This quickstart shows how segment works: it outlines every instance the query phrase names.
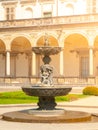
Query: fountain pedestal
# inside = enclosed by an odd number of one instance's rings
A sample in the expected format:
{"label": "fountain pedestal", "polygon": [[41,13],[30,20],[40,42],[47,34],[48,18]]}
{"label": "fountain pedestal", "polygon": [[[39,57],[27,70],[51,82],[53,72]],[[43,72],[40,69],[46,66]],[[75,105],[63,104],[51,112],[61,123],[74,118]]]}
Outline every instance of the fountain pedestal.
{"label": "fountain pedestal", "polygon": [[57,104],[56,105],[55,98],[54,97],[50,97],[46,96],[44,97],[39,97],[39,101],[38,104],[39,108],[37,109],[42,110],[54,110]]}

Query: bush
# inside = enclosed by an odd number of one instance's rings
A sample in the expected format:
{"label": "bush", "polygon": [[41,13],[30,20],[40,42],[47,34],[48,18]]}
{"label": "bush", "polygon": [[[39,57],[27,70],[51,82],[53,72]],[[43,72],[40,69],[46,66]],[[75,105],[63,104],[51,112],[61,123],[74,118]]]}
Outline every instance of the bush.
{"label": "bush", "polygon": [[92,86],[88,86],[83,89],[83,94],[86,95],[91,95],[98,96],[98,87]]}

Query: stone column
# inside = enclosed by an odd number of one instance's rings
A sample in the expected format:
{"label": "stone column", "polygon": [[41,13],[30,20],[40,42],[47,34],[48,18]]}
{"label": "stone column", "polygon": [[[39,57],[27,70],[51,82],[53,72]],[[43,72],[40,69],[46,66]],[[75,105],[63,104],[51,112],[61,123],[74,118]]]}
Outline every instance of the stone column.
{"label": "stone column", "polygon": [[91,47],[89,50],[89,76],[93,76],[93,49]]}
{"label": "stone column", "polygon": [[33,52],[32,55],[32,75],[36,75],[36,56]]}
{"label": "stone column", "polygon": [[6,54],[6,75],[9,76],[10,76],[10,51],[7,51]]}
{"label": "stone column", "polygon": [[64,74],[64,70],[63,61],[63,51],[61,51],[60,54],[60,75],[63,75]]}

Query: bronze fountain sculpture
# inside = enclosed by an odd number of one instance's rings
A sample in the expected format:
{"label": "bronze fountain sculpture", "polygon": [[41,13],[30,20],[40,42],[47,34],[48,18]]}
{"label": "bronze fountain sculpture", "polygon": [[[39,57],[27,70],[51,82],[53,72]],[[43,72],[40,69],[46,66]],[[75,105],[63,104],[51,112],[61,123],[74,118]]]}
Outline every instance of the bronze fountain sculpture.
{"label": "bronze fountain sculpture", "polygon": [[66,88],[63,86],[63,87],[56,84],[54,84],[53,79],[53,67],[49,65],[49,64],[51,60],[50,55],[58,54],[62,49],[61,47],[50,47],[48,41],[47,37],[45,37],[45,41],[44,46],[37,47],[33,47],[32,49],[35,54],[40,55],[44,55],[43,60],[44,64],[40,66],[40,79],[41,83],[39,84],[35,84],[30,87],[31,88],[23,87],[22,89],[24,92],[31,96],[38,96],[39,98],[39,104],[38,102],[39,109],[46,110],[51,109],[49,110],[55,109],[56,104],[55,101],[55,96],[59,96],[69,94],[67,93],[71,91],[71,88],[70,87]]}
{"label": "bronze fountain sculpture", "polygon": [[11,112],[3,114],[3,119],[11,121],[30,122],[36,122],[43,123],[41,122],[47,123],[52,122],[78,122],[91,120],[91,114],[84,112],[80,112],[64,110],[65,109],[56,108],[57,103],[56,105],[55,98],[57,96],[61,96],[66,95],[70,92],[72,88],[70,87],[68,87],[64,84],[55,84],[53,81],[53,67],[49,65],[49,64],[51,60],[50,55],[52,55],[60,53],[61,50],[62,52],[62,48],[57,46],[51,47],[49,44],[47,37],[45,37],[45,41],[44,46],[37,47],[33,47],[32,50],[36,55],[43,55],[43,60],[44,64],[40,66],[40,79],[41,83],[31,84],[27,87],[28,86],[23,86],[22,89],[27,95],[31,96],[35,96],[39,97],[38,106],[38,108],[34,109],[25,110],[13,112]]}

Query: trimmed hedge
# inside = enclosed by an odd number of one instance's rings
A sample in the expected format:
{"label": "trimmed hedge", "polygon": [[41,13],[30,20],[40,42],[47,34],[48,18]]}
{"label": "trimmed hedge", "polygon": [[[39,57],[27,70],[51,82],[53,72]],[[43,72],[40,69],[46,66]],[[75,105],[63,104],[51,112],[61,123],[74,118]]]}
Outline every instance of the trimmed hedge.
{"label": "trimmed hedge", "polygon": [[94,86],[88,86],[83,89],[83,94],[86,95],[91,95],[98,96],[98,87]]}

